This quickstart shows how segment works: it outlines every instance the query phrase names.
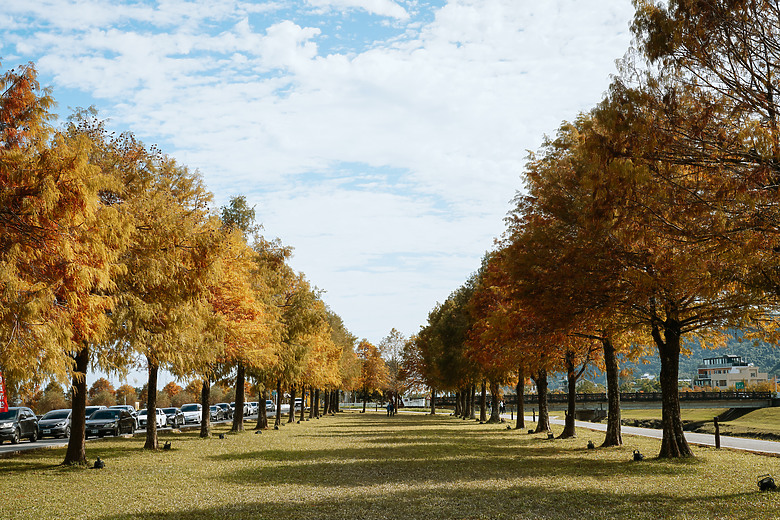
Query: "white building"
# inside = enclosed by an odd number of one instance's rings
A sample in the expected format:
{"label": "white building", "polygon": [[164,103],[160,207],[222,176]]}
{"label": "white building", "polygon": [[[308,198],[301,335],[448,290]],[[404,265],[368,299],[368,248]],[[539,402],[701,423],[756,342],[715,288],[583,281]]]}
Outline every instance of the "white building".
{"label": "white building", "polygon": [[768,381],[768,374],[759,372],[759,369],[752,364],[744,361],[741,356],[731,355],[722,356],[703,359],[703,363],[698,367],[697,374],[693,382],[693,386],[723,389],[732,387],[739,390],[755,384]]}

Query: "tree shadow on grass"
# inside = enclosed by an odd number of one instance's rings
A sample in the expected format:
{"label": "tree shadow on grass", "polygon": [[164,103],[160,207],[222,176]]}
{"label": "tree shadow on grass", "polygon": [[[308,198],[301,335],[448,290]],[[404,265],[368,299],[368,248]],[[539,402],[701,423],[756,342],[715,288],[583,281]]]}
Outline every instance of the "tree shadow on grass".
{"label": "tree shadow on grass", "polygon": [[256,486],[293,484],[302,486],[331,487],[335,483],[350,487],[358,487],[393,484],[413,485],[426,482],[454,483],[466,480],[483,481],[496,479],[572,477],[632,478],[663,475],[670,476],[684,475],[690,471],[689,463],[658,461],[633,462],[627,449],[625,459],[599,456],[593,450],[567,449],[555,446],[515,445],[470,444],[454,437],[439,444],[410,444],[400,449],[390,449],[369,446],[319,450],[258,450],[249,452],[214,455],[213,459],[223,461],[242,461],[242,467],[222,474],[217,478],[233,484]]}
{"label": "tree shadow on grass", "polygon": [[608,518],[654,520],[661,518],[722,518],[725,504],[737,502],[741,504],[738,514],[730,514],[727,518],[762,519],[775,518],[777,502],[765,496],[753,501],[755,494],[743,494],[689,498],[658,493],[626,492],[615,493],[581,489],[558,489],[544,485],[509,486],[501,489],[482,489],[465,486],[454,488],[427,487],[419,489],[382,490],[369,493],[353,493],[344,485],[344,492],[325,497],[301,497],[297,500],[279,500],[247,501],[237,497],[235,503],[169,512],[158,511],[107,516],[100,520],[152,519],[161,520],[301,519],[306,520],[344,518],[363,520],[395,518],[404,519],[471,519],[504,518],[529,519],[565,519]]}

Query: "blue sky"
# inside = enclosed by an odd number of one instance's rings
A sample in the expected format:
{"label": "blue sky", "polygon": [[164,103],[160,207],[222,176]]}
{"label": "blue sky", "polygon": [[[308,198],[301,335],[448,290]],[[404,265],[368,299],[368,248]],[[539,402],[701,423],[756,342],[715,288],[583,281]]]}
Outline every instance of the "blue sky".
{"label": "blue sky", "polygon": [[527,151],[538,149],[544,135],[554,133],[560,123],[597,104],[630,43],[629,23],[634,12],[630,0],[287,0],[272,1],[200,0],[4,0],[0,9],[0,58],[4,69],[33,60],[43,85],[52,86],[60,116],[68,116],[70,107],[94,105],[115,130],[129,130],[202,174],[219,207],[239,193],[247,197],[269,237],[278,237],[296,249],[292,264],[325,292],[324,299],[353,333],[377,343],[394,327],[408,336],[419,330],[431,308],[464,282],[504,228],[503,220],[518,189]]}

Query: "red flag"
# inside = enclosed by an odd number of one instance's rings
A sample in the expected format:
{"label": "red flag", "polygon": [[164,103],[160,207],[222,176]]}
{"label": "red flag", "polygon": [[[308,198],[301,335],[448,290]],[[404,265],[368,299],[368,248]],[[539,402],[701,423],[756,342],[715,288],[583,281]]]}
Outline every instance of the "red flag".
{"label": "red flag", "polygon": [[6,390],[4,378],[0,372],[0,412],[4,412],[8,411],[8,406]]}

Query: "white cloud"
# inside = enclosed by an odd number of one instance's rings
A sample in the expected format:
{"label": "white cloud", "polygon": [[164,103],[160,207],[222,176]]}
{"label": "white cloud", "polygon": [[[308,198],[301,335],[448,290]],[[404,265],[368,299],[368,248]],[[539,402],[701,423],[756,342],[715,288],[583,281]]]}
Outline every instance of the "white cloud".
{"label": "white cloud", "polygon": [[[378,341],[392,326],[412,334],[437,299],[443,299],[478,266],[480,257],[503,230],[502,219],[519,184],[526,150],[538,148],[544,133],[553,133],[560,122],[597,103],[629,42],[628,25],[633,9],[630,0],[562,0],[543,2],[508,0],[451,0],[427,18],[415,18],[399,3],[390,1],[312,0],[302,3],[205,2],[163,1],[152,7],[126,2],[12,2],[0,24],[4,50],[35,59],[41,72],[58,86],[89,92],[116,127],[132,130],[145,141],[158,143],[184,163],[201,170],[220,203],[241,192],[254,202],[269,234],[278,235],[297,249],[294,264],[328,292],[326,299],[357,335]],[[395,31],[386,41],[369,41],[364,49],[346,54],[321,54],[326,40],[362,32],[345,17],[311,18],[311,9],[362,9],[374,15],[392,18]],[[78,24],[72,8],[89,10]],[[254,16],[263,9],[272,9],[272,17]],[[22,33],[20,19],[32,30]]]}
{"label": "white cloud", "polygon": [[327,7],[337,9],[362,9],[372,14],[394,18],[400,20],[405,20],[409,19],[409,13],[399,4],[391,0],[306,0],[308,4],[317,7]]}

